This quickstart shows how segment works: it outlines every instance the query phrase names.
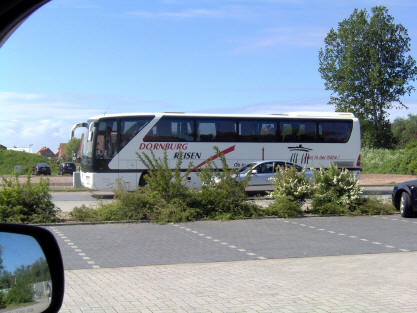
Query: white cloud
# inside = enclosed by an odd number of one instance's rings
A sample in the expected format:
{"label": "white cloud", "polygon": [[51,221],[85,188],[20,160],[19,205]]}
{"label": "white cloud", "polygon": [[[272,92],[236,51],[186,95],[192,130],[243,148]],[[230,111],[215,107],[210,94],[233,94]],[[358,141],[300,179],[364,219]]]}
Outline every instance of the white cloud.
{"label": "white cloud", "polygon": [[100,109],[95,108],[94,105],[77,101],[71,102],[65,100],[66,96],[54,96],[39,94],[8,92],[2,91],[0,94],[0,105],[1,109],[0,122],[2,130],[0,134],[0,144],[10,147],[15,146],[21,147],[33,144],[36,151],[43,146],[47,146],[54,150],[58,147],[59,143],[68,141],[72,125],[77,122],[84,121],[91,116],[102,113]]}
{"label": "white cloud", "polygon": [[90,117],[106,113],[118,113],[136,111],[139,106],[144,113],[148,110],[153,112],[165,110],[171,106],[163,101],[153,100],[138,100],[125,97],[115,97],[100,95],[73,95],[69,94],[61,95],[40,94],[28,93],[20,93],[5,91],[0,91],[0,123],[1,127],[0,136],[0,144],[10,147],[14,146],[23,147],[33,144],[33,150],[36,151],[43,146],[47,146],[53,151],[57,150],[59,143],[68,142],[72,126],[76,123],[85,121]]}

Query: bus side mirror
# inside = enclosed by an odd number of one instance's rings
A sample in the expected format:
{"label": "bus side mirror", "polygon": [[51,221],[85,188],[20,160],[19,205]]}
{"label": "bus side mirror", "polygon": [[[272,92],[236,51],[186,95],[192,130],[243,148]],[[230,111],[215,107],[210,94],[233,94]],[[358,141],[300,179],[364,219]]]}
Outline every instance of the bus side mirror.
{"label": "bus side mirror", "polygon": [[5,224],[0,224],[0,275],[4,278],[0,282],[0,311],[24,312],[30,312],[37,313],[44,312],[49,313],[58,312],[62,304],[64,292],[64,272],[61,254],[57,243],[53,235],[47,230],[43,228],[27,225]]}

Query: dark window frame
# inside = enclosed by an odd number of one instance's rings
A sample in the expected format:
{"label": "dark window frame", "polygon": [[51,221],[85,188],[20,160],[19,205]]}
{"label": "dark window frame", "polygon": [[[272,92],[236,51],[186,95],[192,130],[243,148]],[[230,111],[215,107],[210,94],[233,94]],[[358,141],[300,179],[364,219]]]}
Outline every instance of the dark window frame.
{"label": "dark window frame", "polygon": [[[231,142],[254,143],[335,143],[347,143],[351,138],[353,127],[353,119],[331,119],[291,118],[249,118],[211,117],[200,117],[164,116],[153,126],[155,126],[163,119],[178,119],[193,120],[193,140],[175,140],[172,142]],[[216,129],[216,136],[212,139],[203,139],[203,141],[198,133],[200,122],[211,121],[217,125],[217,122],[222,121],[222,120],[233,121],[236,128],[235,134],[233,138],[224,138],[220,140],[217,137],[217,126]],[[249,140],[241,136],[241,123],[246,121],[252,121],[260,123],[269,121],[275,124],[275,134],[268,140],[263,140],[262,136],[259,136],[258,140]],[[314,137],[302,140],[297,139],[289,140],[283,140],[281,129],[283,123],[293,123],[291,122],[306,123],[315,123],[315,132]],[[320,123],[331,123],[333,122],[350,124],[346,126],[348,131],[342,140],[336,140],[328,141],[319,135],[319,127]],[[144,138],[144,142],[170,142],[173,140],[157,139],[147,139],[148,133]]]}

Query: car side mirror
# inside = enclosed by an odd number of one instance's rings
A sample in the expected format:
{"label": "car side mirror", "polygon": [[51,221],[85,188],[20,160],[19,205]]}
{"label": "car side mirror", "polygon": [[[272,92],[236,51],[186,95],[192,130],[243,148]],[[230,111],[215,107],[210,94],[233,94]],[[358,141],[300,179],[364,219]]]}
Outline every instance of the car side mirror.
{"label": "car side mirror", "polygon": [[252,169],[252,174],[257,174],[258,172],[255,168],[253,171]]}
{"label": "car side mirror", "polygon": [[47,230],[43,228],[27,225],[5,224],[0,224],[0,312],[6,312],[18,308],[18,312],[31,312],[38,313],[43,312],[47,313],[58,312],[62,304],[64,293],[64,272],[61,254],[57,243],[53,235]]}

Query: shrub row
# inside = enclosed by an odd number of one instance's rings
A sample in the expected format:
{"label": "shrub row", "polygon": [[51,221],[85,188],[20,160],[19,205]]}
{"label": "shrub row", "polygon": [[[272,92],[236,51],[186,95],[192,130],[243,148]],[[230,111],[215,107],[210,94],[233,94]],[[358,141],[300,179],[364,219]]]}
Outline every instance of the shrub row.
{"label": "shrub row", "polygon": [[175,170],[169,168],[166,153],[162,159],[156,159],[154,154],[143,154],[138,156],[149,169],[146,179],[146,185],[138,188],[133,192],[126,191],[120,183],[115,193],[115,201],[95,208],[82,207],[76,208],[70,214],[73,219],[81,221],[146,220],[163,223],[168,222],[181,222],[208,219],[233,219],[264,216],[291,217],[303,214],[302,207],[306,200],[311,199],[312,207],[308,212],[318,214],[379,214],[392,212],[393,207],[384,205],[377,201],[363,199],[357,181],[346,171],[340,171],[334,166],[327,170],[317,171],[314,176],[315,184],[306,179],[303,173],[298,173],[295,167],[277,172],[274,181],[276,189],[270,194],[274,200],[268,208],[262,208],[248,201],[245,192],[249,177],[242,181],[236,180],[237,171],[228,168],[225,157],[216,149],[219,158],[222,166],[219,171],[212,161],[198,173],[202,185],[200,189],[192,189],[187,187],[184,180],[188,173],[180,171],[182,160],[180,155]]}
{"label": "shrub row", "polygon": [[166,152],[163,159],[156,159],[154,153],[137,155],[150,171],[146,176],[146,185],[138,188],[133,192],[127,192],[120,183],[115,193],[115,201],[101,206],[95,209],[84,207],[74,209],[71,214],[74,219],[82,221],[142,220],[149,220],[162,223],[167,222],[180,222],[207,219],[233,219],[258,216],[264,213],[255,205],[248,202],[245,193],[246,181],[239,182],[234,178],[238,173],[234,170],[228,168],[225,157],[216,149],[217,155],[221,162],[223,168],[219,172],[211,161],[198,175],[202,183],[201,189],[192,189],[186,186],[184,181],[189,173],[180,171],[183,157],[179,156],[175,170],[169,169]]}
{"label": "shrub row", "polygon": [[313,181],[309,180],[305,177],[304,172],[297,172],[295,167],[287,169],[279,169],[274,178],[275,190],[269,195],[275,200],[269,209],[275,211],[277,215],[287,217],[293,217],[302,214],[302,207],[308,199],[310,202],[310,208],[305,212],[314,214],[325,215],[330,214],[335,215],[388,214],[392,213],[396,210],[391,204],[387,204],[372,198],[366,198],[362,196],[362,190],[359,186],[358,182],[348,170],[340,170],[332,163],[329,169],[321,169],[314,172]]}
{"label": "shrub row", "polygon": [[19,183],[17,176],[10,178],[2,178],[0,190],[0,221],[4,223],[44,223],[55,222],[58,220],[57,215],[59,211],[54,206],[51,200],[51,196],[49,193],[49,180],[42,178],[38,184],[32,184],[29,175],[25,183]]}

